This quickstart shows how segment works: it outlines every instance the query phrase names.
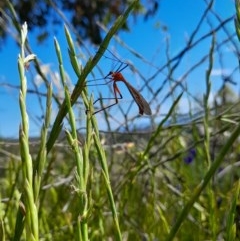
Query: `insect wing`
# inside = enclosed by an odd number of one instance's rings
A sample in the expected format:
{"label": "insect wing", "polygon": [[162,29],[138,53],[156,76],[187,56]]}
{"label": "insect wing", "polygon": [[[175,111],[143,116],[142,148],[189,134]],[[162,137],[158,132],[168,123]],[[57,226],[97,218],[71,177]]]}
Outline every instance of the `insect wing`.
{"label": "insect wing", "polygon": [[132,86],[127,82],[125,82],[126,85],[130,93],[137,104],[139,108],[139,113],[142,115],[144,113],[147,115],[151,115],[152,113],[151,109],[149,105],[142,95]]}

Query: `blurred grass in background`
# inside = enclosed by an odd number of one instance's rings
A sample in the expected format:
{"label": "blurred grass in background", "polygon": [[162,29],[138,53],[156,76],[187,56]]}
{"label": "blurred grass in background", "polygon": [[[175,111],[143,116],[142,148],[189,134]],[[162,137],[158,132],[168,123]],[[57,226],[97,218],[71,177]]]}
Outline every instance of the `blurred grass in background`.
{"label": "blurred grass in background", "polygon": [[[160,82],[158,88],[151,89],[150,79],[145,79],[144,84],[150,97],[150,104],[154,103],[165,84],[169,82],[170,89],[166,97],[171,97],[172,103],[164,117],[160,115],[160,103],[154,105],[153,114],[150,118],[148,124],[141,128],[132,124],[139,116],[131,116],[131,106],[126,112],[119,103],[116,107],[124,118],[116,129],[112,128],[111,123],[114,118],[106,109],[103,115],[108,131],[99,132],[97,117],[90,114],[78,116],[75,107],[93,110],[93,100],[85,88],[87,77],[103,56],[111,39],[126,19],[137,1],[133,1],[127,10],[113,25],[93,58],[88,58],[86,65],[80,66],[77,53],[77,48],[67,27],[65,31],[71,64],[78,80],[72,92],[62,60],[61,48],[56,38],[54,42],[59,66],[59,74],[64,96],[64,101],[53,91],[52,86],[42,72],[37,57],[32,55],[27,40],[27,25],[20,26],[14,17],[13,22],[19,33],[20,50],[18,64],[21,87],[19,97],[22,121],[19,140],[20,144],[3,140],[1,144],[1,171],[0,240],[160,240],[238,240],[240,235],[239,180],[240,127],[239,120],[239,98],[233,99],[231,89],[226,81],[214,100],[210,104],[211,82],[211,74],[214,63],[214,54],[220,46],[214,31],[210,31],[211,44],[208,55],[204,60],[207,64],[205,79],[205,92],[203,98],[197,98],[190,93],[183,79],[177,80],[172,79],[172,73],[178,64],[184,53],[195,47],[192,43],[177,56],[166,64],[164,68],[168,68],[168,74],[165,82]],[[28,132],[29,123],[26,108],[28,104],[26,97],[28,93],[26,71],[29,64],[35,67],[37,72],[45,81],[46,91],[45,111],[40,138],[32,139]],[[203,108],[196,112],[189,108],[189,113],[181,113],[179,103],[184,93],[193,107],[194,101]],[[50,121],[53,101],[59,105],[59,111],[54,122]],[[226,43],[233,43],[230,35]],[[132,72],[139,72],[130,65]],[[197,66],[197,64],[189,68],[189,72]],[[238,30],[238,18],[235,26]],[[239,7],[236,0],[237,12]]]}

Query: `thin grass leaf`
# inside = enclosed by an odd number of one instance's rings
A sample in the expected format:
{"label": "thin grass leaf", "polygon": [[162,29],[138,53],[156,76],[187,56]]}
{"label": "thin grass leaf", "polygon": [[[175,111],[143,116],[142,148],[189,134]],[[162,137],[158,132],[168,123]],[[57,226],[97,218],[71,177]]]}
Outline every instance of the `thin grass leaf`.
{"label": "thin grass leaf", "polygon": [[[110,205],[112,213],[114,223],[116,228],[116,232],[115,234],[116,240],[120,241],[122,240],[122,236],[119,223],[117,212],[117,210],[114,198],[109,175],[107,161],[106,157],[105,152],[101,144],[98,126],[97,125],[96,117],[93,115],[88,114],[88,118],[91,120],[93,128],[95,132],[93,135],[94,142],[96,149],[97,150],[100,162],[102,168],[102,172],[104,177],[105,182],[105,186],[107,190],[108,198],[110,202]],[[86,98],[84,96],[84,98],[86,102]],[[92,106],[92,102],[91,101],[91,106]],[[90,111],[91,109],[92,107],[90,107]]]}
{"label": "thin grass leaf", "polygon": [[46,107],[45,121],[42,127],[41,131],[40,144],[40,148],[35,162],[34,171],[34,193],[35,202],[38,202],[39,194],[42,183],[43,173],[44,170],[47,157],[47,153],[46,146],[47,141],[48,129],[50,124],[51,114],[52,104],[51,106],[52,94],[52,85],[49,85],[47,94]]}
{"label": "thin grass leaf", "polygon": [[236,190],[232,199],[231,206],[228,214],[226,226],[226,241],[228,241],[235,240],[237,235],[237,231],[236,233],[237,227],[235,226],[237,226],[236,222],[239,222],[239,208],[237,208],[239,196],[240,186],[240,182],[238,181],[235,188]]}
{"label": "thin grass leaf", "polygon": [[234,19],[235,25],[235,29],[239,40],[240,42],[240,2],[239,0],[235,0],[236,16],[236,18]]}
{"label": "thin grass leaf", "polygon": [[[69,144],[72,148],[74,155],[76,163],[77,169],[76,177],[77,183],[77,187],[79,199],[79,210],[78,208],[79,215],[77,221],[79,229],[77,237],[79,241],[89,241],[88,232],[88,217],[90,216],[89,211],[88,201],[89,197],[87,195],[87,185],[89,173],[88,172],[89,168],[88,159],[88,151],[85,151],[86,147],[84,145],[84,156],[83,156],[81,148],[79,147],[79,143],[77,137],[77,133],[75,116],[71,104],[70,96],[68,88],[65,84],[64,86],[66,103],[67,105],[69,116],[69,121],[71,128],[71,133],[66,130],[67,139]],[[85,161],[84,157],[87,157]]]}

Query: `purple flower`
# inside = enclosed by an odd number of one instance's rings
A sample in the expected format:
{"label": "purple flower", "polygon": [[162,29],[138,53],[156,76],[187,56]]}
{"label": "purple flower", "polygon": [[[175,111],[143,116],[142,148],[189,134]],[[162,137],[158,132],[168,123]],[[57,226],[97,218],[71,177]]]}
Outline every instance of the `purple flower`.
{"label": "purple flower", "polygon": [[194,159],[196,155],[196,150],[192,148],[192,149],[189,150],[187,156],[184,157],[184,161],[186,164],[190,164]]}

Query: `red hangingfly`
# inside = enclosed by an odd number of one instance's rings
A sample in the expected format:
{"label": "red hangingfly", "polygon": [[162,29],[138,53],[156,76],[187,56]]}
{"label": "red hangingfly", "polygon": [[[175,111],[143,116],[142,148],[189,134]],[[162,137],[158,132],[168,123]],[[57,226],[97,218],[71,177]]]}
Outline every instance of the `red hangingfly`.
{"label": "red hangingfly", "polygon": [[[108,106],[102,108],[94,112],[93,115],[104,110],[109,108],[117,104],[118,104],[118,100],[123,98],[123,97],[117,85],[117,82],[123,82],[126,86],[137,105],[138,105],[139,109],[139,114],[144,115],[142,114],[151,115],[152,113],[151,109],[148,103],[140,93],[130,84],[126,80],[121,73],[121,71],[125,69],[128,65],[129,64],[125,64],[125,66],[121,68],[123,62],[119,67],[116,71],[110,71],[108,75],[103,78],[105,79],[109,79],[109,80],[106,84],[113,82],[113,84],[114,98],[100,98],[94,101],[93,105],[99,101],[103,99],[114,99],[115,101],[116,102]],[[86,113],[89,111],[87,109]]]}

